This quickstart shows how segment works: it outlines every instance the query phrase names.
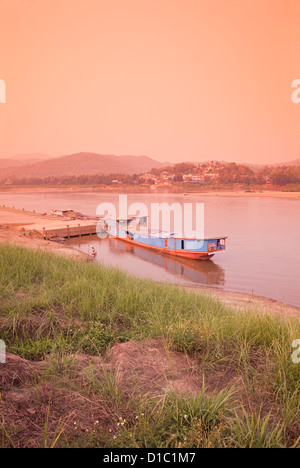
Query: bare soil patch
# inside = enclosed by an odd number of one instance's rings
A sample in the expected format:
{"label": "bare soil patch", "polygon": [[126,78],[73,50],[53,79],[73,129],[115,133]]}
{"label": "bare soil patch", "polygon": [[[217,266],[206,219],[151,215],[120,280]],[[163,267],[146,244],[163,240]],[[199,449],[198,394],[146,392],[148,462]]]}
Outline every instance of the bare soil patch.
{"label": "bare soil patch", "polygon": [[[252,409],[255,404],[247,393],[241,376],[235,367],[229,365],[225,367],[221,365],[205,373],[200,359],[196,359],[179,352],[170,351],[162,340],[151,339],[144,342],[129,342],[115,345],[103,358],[80,354],[68,357],[71,363],[66,370],[62,359],[61,366],[56,362],[55,372],[50,357],[40,362],[31,362],[8,353],[6,364],[0,364],[0,416],[5,425],[5,430],[8,435],[6,445],[21,447],[57,446],[61,443],[65,446],[75,440],[80,441],[81,437],[97,440],[100,446],[110,440],[116,429],[119,414],[116,410],[115,403],[95,387],[88,378],[90,368],[96,369],[94,376],[100,385],[105,385],[105,377],[108,371],[113,372],[118,388],[129,400],[135,393],[137,397],[149,396],[158,397],[164,395],[167,390],[175,390],[180,393],[193,395],[201,391],[204,373],[209,392],[217,391],[234,386],[237,391],[237,399]],[[262,386],[262,400],[257,405],[265,401],[268,412],[272,406],[271,401],[266,401],[267,396]],[[128,420],[136,415],[128,413],[123,415]],[[47,424],[47,439],[45,442],[45,424]]]}

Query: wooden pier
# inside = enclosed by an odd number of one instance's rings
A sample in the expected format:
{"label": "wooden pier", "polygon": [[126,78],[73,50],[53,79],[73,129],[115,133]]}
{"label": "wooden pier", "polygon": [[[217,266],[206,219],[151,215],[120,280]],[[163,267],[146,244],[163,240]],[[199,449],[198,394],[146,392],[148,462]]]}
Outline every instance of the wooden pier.
{"label": "wooden pier", "polygon": [[96,234],[98,221],[94,219],[85,218],[84,220],[78,219],[73,219],[65,217],[61,217],[33,212],[2,206],[0,209],[0,227],[9,226],[13,226],[17,228],[21,231],[30,233],[37,232],[42,235],[45,239],[78,237]]}
{"label": "wooden pier", "polygon": [[97,232],[97,221],[79,221],[64,221],[52,223],[48,223],[44,226],[42,225],[38,225],[26,226],[25,228],[28,232],[31,228],[43,235],[44,239],[59,238],[65,238],[78,237],[96,234]]}

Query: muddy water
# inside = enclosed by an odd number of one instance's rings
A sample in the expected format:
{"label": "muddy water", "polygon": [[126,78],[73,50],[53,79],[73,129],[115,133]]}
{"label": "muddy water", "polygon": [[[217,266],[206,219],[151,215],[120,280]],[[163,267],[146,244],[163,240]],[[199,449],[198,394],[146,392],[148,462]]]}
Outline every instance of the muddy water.
{"label": "muddy water", "polygon": [[[97,236],[69,240],[69,244],[86,252],[90,252],[93,245],[97,251],[96,261],[109,265],[116,266],[136,276],[150,278],[160,281],[210,286],[259,295],[282,301],[300,307],[300,199],[287,199],[251,197],[207,197],[199,195],[149,194],[130,194],[127,203],[142,202],[150,209],[150,203],[183,203],[204,203],[205,217],[205,235],[228,236],[227,251],[223,254],[215,255],[211,261],[205,262],[172,259],[149,251],[143,248],[130,246],[124,242],[113,239],[100,240]],[[86,192],[44,192],[36,193],[20,192],[0,193],[0,204],[44,212],[49,212],[51,208],[69,208],[95,216],[97,205],[102,202],[111,202],[118,206],[118,195]]]}

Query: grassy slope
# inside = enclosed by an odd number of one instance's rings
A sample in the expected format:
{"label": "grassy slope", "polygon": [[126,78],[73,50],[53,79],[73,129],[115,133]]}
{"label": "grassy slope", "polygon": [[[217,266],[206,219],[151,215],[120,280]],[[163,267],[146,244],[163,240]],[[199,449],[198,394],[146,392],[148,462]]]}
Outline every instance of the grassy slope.
{"label": "grassy slope", "polygon": [[[27,442],[18,434],[16,419],[6,416],[5,393],[10,389],[3,386],[0,426],[3,446],[43,446],[200,447],[214,446],[253,447],[287,446],[298,445],[300,413],[300,364],[293,364],[291,357],[291,342],[300,337],[299,322],[263,315],[256,311],[235,312],[215,300],[190,293],[176,287],[159,285],[149,281],[134,279],[117,270],[57,257],[54,255],[0,245],[0,338],[6,342],[8,351],[31,362],[44,361],[43,372],[38,373],[35,379],[35,392],[47,385],[68,393],[69,400],[76,394],[85,400],[101,402],[104,419],[93,422],[95,427],[86,434],[73,428],[68,416],[56,417],[56,425],[50,425],[51,413],[51,398],[42,402],[44,418],[34,443],[30,442],[30,431]],[[106,371],[99,375],[94,368],[88,367],[89,371],[79,383],[74,358],[75,353],[103,359],[107,350],[115,344],[132,340],[145,341],[152,338],[161,339],[168,350],[185,353],[201,366],[205,376],[231,368],[237,370],[244,389],[228,387],[224,378],[224,387],[213,392],[203,384],[196,396],[183,395],[175,391],[168,391],[160,395],[144,394],[135,390],[123,393],[113,372]]]}

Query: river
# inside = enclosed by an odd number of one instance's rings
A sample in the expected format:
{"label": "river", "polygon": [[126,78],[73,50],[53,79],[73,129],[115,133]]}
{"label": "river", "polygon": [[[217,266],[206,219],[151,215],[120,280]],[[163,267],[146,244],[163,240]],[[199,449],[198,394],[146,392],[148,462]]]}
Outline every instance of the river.
{"label": "river", "polygon": [[[128,195],[128,204],[135,202],[143,202],[149,209],[151,203],[193,203],[204,203],[205,221],[205,235],[228,236],[226,253],[216,254],[211,261],[199,261],[177,260],[155,253],[143,248],[131,246],[115,239],[100,239],[96,236],[69,240],[68,244],[89,253],[93,245],[97,252],[96,262],[118,267],[134,275],[145,278],[151,278],[157,281],[209,286],[227,290],[248,293],[274,299],[300,307],[300,199],[251,197],[202,196],[198,194],[183,195],[179,194],[151,194]],[[41,191],[37,192],[21,191],[15,192],[9,191],[0,193],[0,204],[40,212],[50,212],[51,208],[73,209],[89,215],[95,215],[98,204],[104,202],[118,203],[118,194],[69,191]]]}

